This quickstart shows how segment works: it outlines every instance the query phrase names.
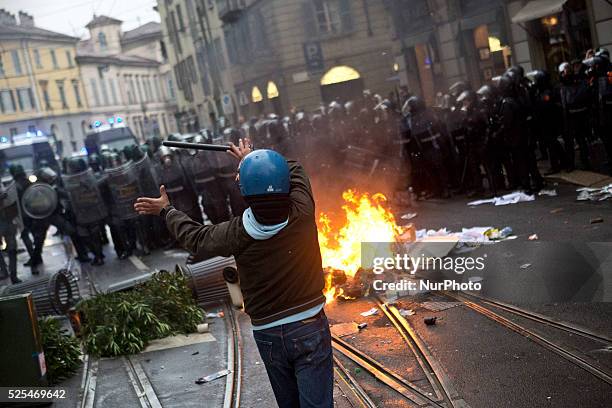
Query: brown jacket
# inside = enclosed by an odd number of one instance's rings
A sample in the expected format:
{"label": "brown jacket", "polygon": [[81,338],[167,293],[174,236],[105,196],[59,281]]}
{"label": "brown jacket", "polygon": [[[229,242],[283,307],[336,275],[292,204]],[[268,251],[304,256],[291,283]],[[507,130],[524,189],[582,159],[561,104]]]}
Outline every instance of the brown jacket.
{"label": "brown jacket", "polygon": [[287,226],[276,235],[266,240],[255,240],[248,235],[242,223],[242,217],[235,217],[229,221],[209,226],[203,226],[176,209],[170,209],[166,215],[166,223],[171,234],[183,248],[201,257],[220,256],[234,256],[237,264],[246,312],[250,315],[253,325],[264,325],[321,304],[325,299],[322,293],[324,282],[315,218],[315,205],[309,180],[302,166],[296,162],[289,160],[291,188],[290,193],[291,207]]}

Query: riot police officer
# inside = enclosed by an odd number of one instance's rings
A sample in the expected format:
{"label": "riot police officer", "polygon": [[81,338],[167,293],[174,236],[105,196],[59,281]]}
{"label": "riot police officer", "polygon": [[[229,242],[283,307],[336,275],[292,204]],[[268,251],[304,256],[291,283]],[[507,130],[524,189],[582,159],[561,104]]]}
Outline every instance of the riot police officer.
{"label": "riot police officer", "polygon": [[159,154],[161,161],[160,175],[159,183],[165,186],[166,190],[176,207],[188,215],[195,221],[201,223],[203,222],[202,215],[195,193],[185,174],[183,167],[179,159],[169,147],[162,146],[159,150]]}
{"label": "riot police officer", "polygon": [[534,118],[533,124],[535,132],[541,137],[541,146],[544,156],[548,156],[550,164],[549,174],[558,173],[562,169],[567,167],[566,158],[566,154],[558,138],[562,131],[558,118],[563,116],[558,95],[554,90],[551,84],[549,74],[542,70],[536,70],[529,74],[533,84],[532,88],[533,94]]}
{"label": "riot police officer", "polygon": [[560,93],[564,116],[564,120],[565,128],[564,133],[565,149],[567,153],[567,159],[569,170],[575,169],[575,143],[579,145],[581,163],[586,169],[590,168],[588,145],[590,127],[589,122],[590,95],[588,86],[584,74],[582,62],[578,62],[571,64],[564,62],[559,67],[559,71],[561,84]]}
{"label": "riot police officer", "polygon": [[14,180],[6,181],[2,179],[3,168],[0,168],[0,242],[3,240],[5,244],[5,250],[8,256],[8,269],[3,256],[0,252],[0,279],[10,278],[12,284],[21,283],[17,276],[17,243],[16,241],[17,227],[20,222],[20,218],[19,203],[16,183]]}
{"label": "riot police officer", "polygon": [[404,111],[408,113],[406,130],[411,145],[410,150],[412,158],[418,160],[418,164],[413,160],[412,172],[421,170],[425,172],[428,180],[432,181],[433,185],[422,187],[430,193],[445,198],[451,197],[448,187],[448,175],[446,164],[448,157],[448,147],[446,143],[445,127],[431,110],[427,109],[423,100],[419,97],[413,96],[406,101]]}
{"label": "riot police officer", "polygon": [[[194,191],[200,196],[202,207],[209,220],[214,224],[217,224],[230,219],[229,208],[226,201],[226,198],[216,177],[214,164],[217,159],[218,153],[206,151],[190,151],[188,155],[184,156],[182,160],[182,164],[185,171]],[[206,140],[200,134],[193,138],[193,143],[206,143]]]}
{"label": "riot police officer", "polygon": [[489,186],[494,188],[486,156],[487,119],[483,110],[478,101],[477,95],[474,91],[466,90],[457,98],[457,102],[463,104],[461,109],[464,113],[462,126],[465,130],[466,148],[467,146],[465,173],[466,186],[468,189],[468,197],[482,192],[483,183],[482,182],[481,167],[485,169],[487,179],[489,180]]}
{"label": "riot police officer", "polygon": [[94,255],[92,265],[99,266],[104,264],[102,248],[100,237],[100,223],[107,217],[108,212],[101,195],[96,178],[92,170],[88,168],[88,164],[83,157],[70,158],[67,162],[67,174],[62,176],[65,191],[69,197],[71,209],[75,219],[78,239],[85,244]]}

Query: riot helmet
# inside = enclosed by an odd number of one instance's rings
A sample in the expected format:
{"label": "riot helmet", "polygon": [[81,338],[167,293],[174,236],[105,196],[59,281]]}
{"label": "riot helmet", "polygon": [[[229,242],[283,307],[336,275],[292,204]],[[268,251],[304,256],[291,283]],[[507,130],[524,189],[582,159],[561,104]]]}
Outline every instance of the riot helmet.
{"label": "riot helmet", "polygon": [[546,71],[542,70],[535,70],[526,75],[531,79],[531,80],[536,88],[540,90],[544,90],[550,86],[550,76]]}
{"label": "riot helmet", "polygon": [[92,170],[96,172],[100,171],[101,167],[101,162],[100,157],[97,153],[92,153],[88,158],[88,163]]}
{"label": "riot helmet", "polygon": [[426,109],[425,102],[420,97],[416,96],[411,96],[405,103],[401,111],[407,114],[411,114],[413,115],[417,113]]}
{"label": "riot helmet", "polygon": [[85,159],[86,158],[80,157],[73,157],[68,160],[67,165],[67,173],[70,174],[76,174],[81,173],[87,170],[88,166],[88,164]]}
{"label": "riot helmet", "polygon": [[449,87],[449,91],[448,92],[452,97],[456,99],[463,92],[469,89],[470,88],[468,84],[466,82],[462,81],[458,81]]}
{"label": "riot helmet", "polygon": [[506,70],[506,74],[511,73],[512,73],[517,76],[519,81],[525,76],[524,68],[523,67],[519,65],[516,65],[511,67]]}
{"label": "riot helmet", "polygon": [[598,48],[595,53],[596,58],[597,57],[600,57],[610,61],[610,55],[609,51],[605,48]]}
{"label": "riot helmet", "polygon": [[159,154],[161,162],[161,164],[167,167],[171,166],[173,161],[174,153],[171,148],[162,145],[159,150]]}
{"label": "riot helmet", "polygon": [[286,159],[280,154],[271,150],[262,149],[251,152],[242,160],[239,169],[239,181],[241,194],[249,205],[257,221],[266,225],[276,225],[287,220],[290,208],[289,194],[290,190],[290,178],[289,169]]}
{"label": "riot helmet", "polygon": [[465,90],[467,91],[462,92],[457,99],[457,102],[461,104],[462,105],[462,109],[468,109],[474,105],[477,100],[477,95],[474,91],[470,90]]}
{"label": "riot helmet", "polygon": [[505,97],[513,96],[515,92],[515,83],[511,76],[512,75],[502,75],[499,79],[497,86],[500,94]]}
{"label": "riot helmet", "polygon": [[495,92],[492,86],[488,85],[483,85],[476,93],[481,99],[483,101],[491,101],[495,99]]}

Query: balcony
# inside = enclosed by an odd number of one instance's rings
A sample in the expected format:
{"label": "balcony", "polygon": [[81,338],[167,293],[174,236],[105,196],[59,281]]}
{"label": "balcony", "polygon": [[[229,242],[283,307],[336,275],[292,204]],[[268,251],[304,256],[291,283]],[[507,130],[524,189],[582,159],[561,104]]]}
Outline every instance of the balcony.
{"label": "balcony", "polygon": [[246,7],[246,0],[225,0],[219,4],[218,14],[221,21],[226,24],[230,24],[236,22],[239,18],[241,14]]}

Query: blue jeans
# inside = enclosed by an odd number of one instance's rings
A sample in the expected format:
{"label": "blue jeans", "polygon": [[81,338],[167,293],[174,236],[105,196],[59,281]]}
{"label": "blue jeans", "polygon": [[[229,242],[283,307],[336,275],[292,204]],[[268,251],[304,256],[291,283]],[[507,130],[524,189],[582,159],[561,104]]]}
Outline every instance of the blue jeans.
{"label": "blue jeans", "polygon": [[330,331],[328,321],[322,310],[319,314],[309,319],[253,332],[260,354],[264,362],[279,408],[333,408],[333,363]]}

